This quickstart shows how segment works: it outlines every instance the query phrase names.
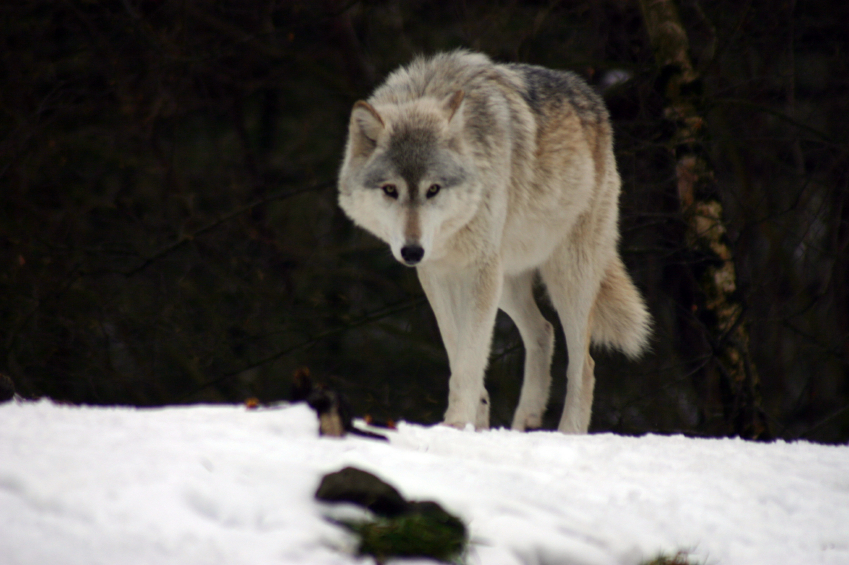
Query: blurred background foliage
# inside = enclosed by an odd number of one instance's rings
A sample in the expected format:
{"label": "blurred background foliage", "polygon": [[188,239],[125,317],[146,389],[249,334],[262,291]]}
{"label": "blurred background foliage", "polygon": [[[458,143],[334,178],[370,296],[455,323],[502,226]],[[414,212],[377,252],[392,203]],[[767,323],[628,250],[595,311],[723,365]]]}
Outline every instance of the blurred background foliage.
{"label": "blurred background foliage", "polygon": [[[700,372],[713,355],[695,308],[696,281],[675,186],[675,158],[666,147],[674,125],[664,117],[663,70],[655,66],[637,0],[578,1],[222,0],[46,0],[2,3],[0,23],[0,371],[12,377],[21,396],[79,403],[153,405],[176,403],[287,399],[293,370],[302,365],[349,397],[356,413],[428,423],[438,422],[445,407],[449,369],[436,324],[413,271],[396,263],[382,243],[353,227],[336,206],[335,183],[352,103],[368,94],[390,70],[419,54],[460,47],[484,51],[494,58],[575,70],[602,91],[612,111],[622,183],[622,253],[656,320],[653,352],[638,364],[599,352],[593,430],[626,433],[667,432],[714,436],[730,433],[720,389]],[[848,4],[836,0],[763,2],[681,0],[679,6],[703,89],[700,100],[710,159],[720,189],[765,410],[776,436],[844,443],[849,437],[849,74]],[[524,349],[509,319],[499,314],[488,378],[494,425],[508,425],[518,396]],[[565,349],[559,332],[547,426],[554,428],[564,400]]]}

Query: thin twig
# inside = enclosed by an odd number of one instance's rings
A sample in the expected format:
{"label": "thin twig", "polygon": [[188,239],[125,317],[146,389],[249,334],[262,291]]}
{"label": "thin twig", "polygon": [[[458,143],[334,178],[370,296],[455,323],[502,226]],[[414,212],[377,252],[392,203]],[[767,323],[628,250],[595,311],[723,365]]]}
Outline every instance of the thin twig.
{"label": "thin twig", "polygon": [[393,315],[416,307],[425,302],[424,296],[385,308],[365,316],[356,321],[341,327],[336,327],[320,333],[300,343],[276,352],[259,360],[233,371],[221,375],[202,384],[191,391],[184,394],[178,398],[177,403],[182,402],[201,391],[238,375],[248,370],[256,368],[276,360],[293,352],[313,345],[322,340],[345,331],[367,325]]}
{"label": "thin twig", "polygon": [[802,439],[808,437],[812,433],[849,411],[849,403],[824,418],[806,430],[797,435],[795,439]]}
{"label": "thin twig", "polygon": [[121,273],[127,277],[132,277],[145,269],[158,260],[168,255],[199,236],[214,229],[240,215],[250,211],[256,207],[273,201],[280,200],[312,191],[326,188],[335,185],[334,181],[326,181],[324,182],[294,190],[278,192],[258,199],[239,207],[191,233],[182,235],[172,242],[164,246],[147,258],[138,266],[128,271]]}

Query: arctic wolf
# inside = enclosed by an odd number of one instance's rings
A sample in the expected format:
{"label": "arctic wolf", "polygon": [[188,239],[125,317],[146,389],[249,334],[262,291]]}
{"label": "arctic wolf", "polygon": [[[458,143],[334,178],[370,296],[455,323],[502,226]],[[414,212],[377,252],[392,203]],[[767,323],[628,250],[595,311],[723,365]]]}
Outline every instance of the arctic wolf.
{"label": "arctic wolf", "polygon": [[445,424],[462,428],[471,423],[479,429],[489,427],[489,405],[484,379],[497,309],[505,311],[517,325],[526,349],[523,386],[511,427],[518,430],[539,428],[548,399],[554,331],[536,306],[532,291],[537,276],[542,280],[564,328],[568,352],[567,393],[559,430],[566,433],[586,433],[589,427],[594,384],[594,362],[589,353],[590,341],[619,349],[635,358],[647,347],[651,318],[617,251],[620,182],[612,147],[612,132],[606,108],[598,95],[575,74],[522,64],[496,64],[482,54],[458,51],[418,59],[392,73],[367,101],[357,101],[351,113],[347,144],[339,179],[339,205],[354,222],[388,243],[397,261],[415,267],[438,323],[451,368]]}

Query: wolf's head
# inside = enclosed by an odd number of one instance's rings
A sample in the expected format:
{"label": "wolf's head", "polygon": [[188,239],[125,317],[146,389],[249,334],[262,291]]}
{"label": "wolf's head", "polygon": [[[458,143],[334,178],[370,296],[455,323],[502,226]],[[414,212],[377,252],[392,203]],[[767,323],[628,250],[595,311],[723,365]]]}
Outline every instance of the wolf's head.
{"label": "wolf's head", "polygon": [[473,162],[464,138],[464,91],[457,91],[442,99],[422,98],[407,102],[372,105],[363,101],[356,102],[351,114],[346,152],[339,179],[339,204],[353,221],[389,244],[396,259],[406,265],[414,266],[424,261],[437,258],[446,252],[446,241],[474,217],[480,201],[480,192]]}

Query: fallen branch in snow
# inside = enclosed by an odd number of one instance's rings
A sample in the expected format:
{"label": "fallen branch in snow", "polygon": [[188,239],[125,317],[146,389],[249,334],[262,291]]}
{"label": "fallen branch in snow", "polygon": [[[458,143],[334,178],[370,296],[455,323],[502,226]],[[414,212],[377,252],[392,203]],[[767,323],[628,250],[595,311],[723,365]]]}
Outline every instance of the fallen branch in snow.
{"label": "fallen branch in snow", "polygon": [[353,424],[352,409],[345,396],[323,383],[314,382],[307,367],[303,367],[296,370],[293,379],[291,396],[292,402],[305,401],[316,412],[319,419],[319,432],[321,436],[343,437],[348,433],[364,437],[386,441],[386,437],[372,432],[356,428]]}

